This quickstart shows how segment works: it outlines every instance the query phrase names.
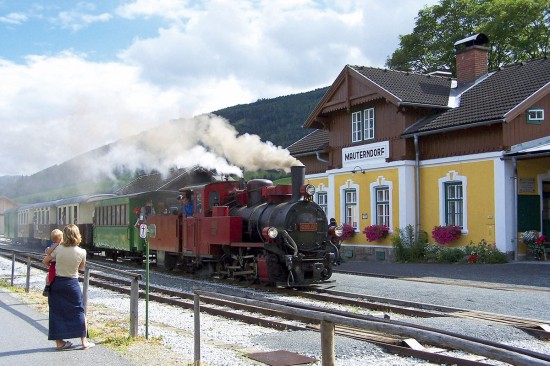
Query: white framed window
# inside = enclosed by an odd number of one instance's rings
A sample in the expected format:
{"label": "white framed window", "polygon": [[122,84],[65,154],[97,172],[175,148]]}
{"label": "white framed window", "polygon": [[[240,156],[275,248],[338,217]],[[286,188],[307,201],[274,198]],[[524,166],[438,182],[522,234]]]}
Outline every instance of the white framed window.
{"label": "white framed window", "polygon": [[344,192],[344,215],[345,223],[355,228],[359,227],[358,226],[357,213],[357,193],[356,189],[346,189]]}
{"label": "white framed window", "polygon": [[328,216],[328,197],[327,192],[317,192],[317,204],[322,208],[326,215],[327,214]]}
{"label": "white framed window", "polygon": [[358,142],[362,140],[362,112],[356,112],[352,113],[352,142]]}
{"label": "white framed window", "polygon": [[462,176],[452,169],[446,175],[446,176],[439,179],[439,217],[440,225],[444,226],[449,225],[454,225],[461,226],[463,234],[468,232],[468,222],[467,218],[468,214],[467,205],[467,177]]}
{"label": "white framed window", "polygon": [[526,115],[527,113],[527,123],[534,124],[541,124],[544,119],[544,109],[534,107],[536,108],[531,108],[527,110]]}
{"label": "white framed window", "polygon": [[374,108],[371,108],[364,110],[364,131],[363,135],[365,140],[375,139],[374,138],[375,121],[374,112]]}
{"label": "white framed window", "polygon": [[461,182],[448,182],[444,184],[445,190],[445,221],[447,225],[463,226],[463,188]]}
{"label": "white framed window", "polygon": [[389,193],[389,187],[385,186],[375,188],[376,206],[376,225],[384,225],[389,227],[390,210]]}
{"label": "white framed window", "polygon": [[371,206],[371,210],[370,225],[385,225],[389,227],[391,233],[393,225],[392,208],[393,182],[387,180],[382,176],[378,176],[376,180],[370,184]]}
{"label": "white framed window", "polygon": [[373,140],[375,137],[375,112],[374,108],[369,108],[362,111],[354,112],[351,115],[351,120],[352,142],[360,142],[364,140]]}

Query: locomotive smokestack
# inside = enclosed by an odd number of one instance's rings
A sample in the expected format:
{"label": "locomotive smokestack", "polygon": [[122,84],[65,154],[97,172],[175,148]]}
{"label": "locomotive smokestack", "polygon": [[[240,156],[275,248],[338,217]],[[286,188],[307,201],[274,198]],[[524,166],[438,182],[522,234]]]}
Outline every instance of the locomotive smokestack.
{"label": "locomotive smokestack", "polygon": [[291,167],[292,192],[292,201],[296,201],[300,200],[301,196],[300,191],[301,186],[303,186],[305,182],[305,166],[301,165],[302,166],[296,165]]}

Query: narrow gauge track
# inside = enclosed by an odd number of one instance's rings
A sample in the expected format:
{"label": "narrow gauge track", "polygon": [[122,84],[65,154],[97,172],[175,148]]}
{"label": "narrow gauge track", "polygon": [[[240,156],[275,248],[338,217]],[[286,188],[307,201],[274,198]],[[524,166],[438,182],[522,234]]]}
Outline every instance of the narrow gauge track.
{"label": "narrow gauge track", "polygon": [[[310,320],[300,316],[282,311],[266,309],[258,306],[243,304],[206,296],[201,296],[201,311],[213,315],[220,316],[252,324],[279,329],[296,330],[311,330],[320,331],[319,324],[295,325],[275,318],[304,322],[308,323]],[[436,347],[426,348],[421,346],[413,339],[383,333],[367,331],[357,328],[337,325],[334,332],[338,335],[376,344],[392,353],[404,356],[413,357],[439,363],[471,366],[478,365],[486,365],[484,357],[478,357],[478,360],[472,360],[440,354],[449,350]],[[514,353],[519,355],[526,356],[550,365],[550,355],[543,354],[510,346],[427,327],[383,319],[377,317],[321,308],[313,306],[286,302],[269,298],[269,302],[300,309],[321,311],[327,313],[358,319],[381,322],[443,334]],[[181,307],[188,309],[193,309],[194,294],[171,290],[154,286],[150,286],[149,300]],[[129,293],[130,282],[122,279],[95,273],[90,273],[97,280],[90,280],[90,284],[118,292]],[[242,313],[242,311],[265,315],[272,318],[268,319]],[[145,297],[145,293],[140,293],[140,297]],[[121,288],[120,283],[128,287]],[[205,306],[204,303],[217,306]],[[144,289],[143,283],[139,288]]]}

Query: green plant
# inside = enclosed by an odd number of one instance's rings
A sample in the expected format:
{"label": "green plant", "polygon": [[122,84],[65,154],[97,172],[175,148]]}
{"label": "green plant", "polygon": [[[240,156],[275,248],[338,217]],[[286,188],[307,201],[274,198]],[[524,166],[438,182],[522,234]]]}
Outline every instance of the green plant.
{"label": "green plant", "polygon": [[407,225],[404,229],[397,228],[391,238],[392,243],[394,248],[397,261],[406,262],[416,262],[424,260],[427,244],[427,234],[424,232],[420,232],[417,237],[414,227],[411,225]]}
{"label": "green plant", "polygon": [[464,252],[463,248],[451,248],[443,247],[439,252],[438,258],[439,262],[446,263],[455,263],[463,261],[465,256],[465,252]]}
{"label": "green plant", "polygon": [[527,247],[532,256],[536,258],[540,258],[544,253],[544,243],[546,239],[544,235],[540,236],[538,232],[534,230],[530,230],[522,233],[521,237],[522,241]]}
{"label": "green plant", "polygon": [[477,257],[477,263],[493,264],[500,263],[507,263],[508,261],[506,254],[498,250],[495,243],[488,243],[485,239],[481,239],[477,244],[472,241],[464,247],[464,250],[467,255],[472,255],[473,252]]}

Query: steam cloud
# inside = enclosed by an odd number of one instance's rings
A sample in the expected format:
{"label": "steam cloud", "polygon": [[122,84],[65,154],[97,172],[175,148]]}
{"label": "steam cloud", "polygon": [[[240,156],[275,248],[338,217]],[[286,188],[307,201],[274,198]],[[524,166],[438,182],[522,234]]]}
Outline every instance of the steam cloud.
{"label": "steam cloud", "polygon": [[292,165],[302,165],[298,160],[291,156],[288,150],[276,146],[270,142],[262,142],[259,136],[248,134],[239,135],[235,128],[224,118],[214,115],[203,115],[192,118],[174,120],[131,138],[124,139],[113,145],[106,159],[90,161],[86,163],[89,173],[101,173],[109,176],[117,168],[124,167],[130,170],[141,169],[148,171],[156,170],[165,175],[173,168],[184,168],[201,167],[215,171],[219,174],[229,174],[242,176],[242,169],[253,171],[264,169],[274,169],[288,171]]}

